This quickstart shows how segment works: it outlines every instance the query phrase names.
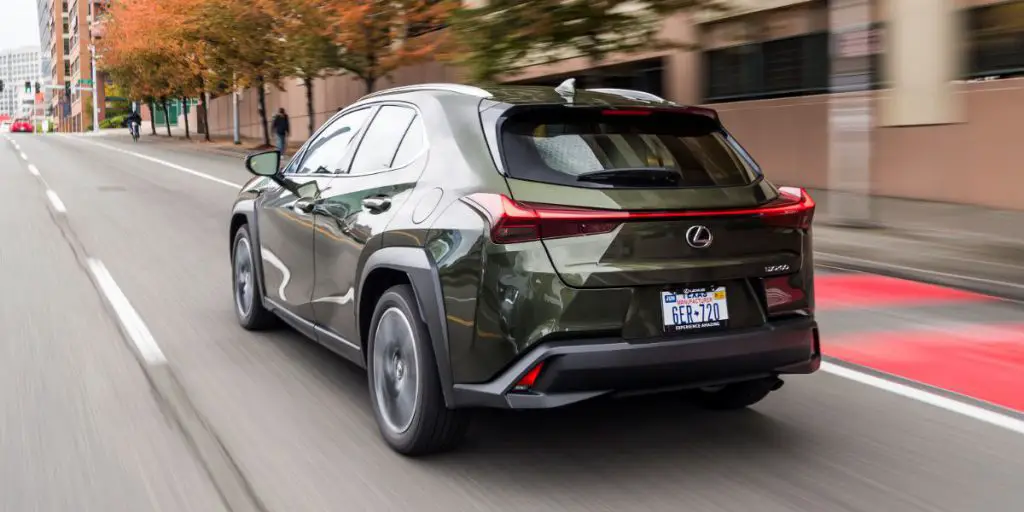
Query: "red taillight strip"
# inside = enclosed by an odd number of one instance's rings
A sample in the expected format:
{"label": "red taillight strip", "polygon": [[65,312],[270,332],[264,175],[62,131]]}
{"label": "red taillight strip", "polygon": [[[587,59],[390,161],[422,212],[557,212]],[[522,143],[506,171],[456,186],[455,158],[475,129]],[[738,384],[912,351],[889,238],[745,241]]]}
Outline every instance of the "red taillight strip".
{"label": "red taillight strip", "polygon": [[[791,187],[781,187],[780,196],[773,204],[755,208],[679,211],[625,211],[582,209],[536,204],[519,203],[503,195],[489,194],[475,194],[464,198],[489,216],[492,227],[492,239],[498,243],[509,243],[549,238],[610,232],[621,222],[649,220],[666,220],[684,218],[734,216],[778,217],[802,214],[802,219],[794,223],[794,227],[806,228],[810,219],[809,215],[815,207],[814,201],[805,190]],[[574,229],[567,229],[573,223],[577,224]]]}

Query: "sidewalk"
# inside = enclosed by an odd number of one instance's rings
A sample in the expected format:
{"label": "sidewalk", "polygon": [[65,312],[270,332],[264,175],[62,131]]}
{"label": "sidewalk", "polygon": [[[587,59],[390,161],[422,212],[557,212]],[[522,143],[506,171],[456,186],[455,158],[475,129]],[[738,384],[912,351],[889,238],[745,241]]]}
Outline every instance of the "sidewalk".
{"label": "sidewalk", "polygon": [[[825,190],[810,190],[817,206],[814,236],[816,264],[881,274],[971,290],[982,293],[1024,300],[1024,212],[992,210],[973,206],[879,197],[874,198],[872,209],[875,221],[881,227],[873,229],[844,228],[831,225],[829,217],[829,193]],[[216,136],[211,143],[203,142],[202,135],[194,135],[191,142],[179,137],[170,138],[162,134],[153,136],[144,131],[144,140],[177,145],[234,156],[244,156],[259,149],[263,141],[247,138],[236,146],[230,137]],[[292,142],[285,153],[290,157],[301,145]]]}
{"label": "sidewalk", "polygon": [[992,210],[973,206],[876,197],[872,206],[874,220],[882,227],[875,229],[842,228],[830,225],[828,214],[829,195],[826,190],[811,191],[818,205],[814,232],[815,256],[817,264],[865,271],[962,288],[984,293],[1024,300],[1024,212]]}
{"label": "sidewalk", "polygon": [[[274,146],[263,146],[261,139],[243,137],[237,145],[233,142],[232,136],[212,135],[210,142],[206,142],[203,134],[191,133],[191,139],[185,139],[183,128],[178,133],[172,129],[172,137],[168,137],[159,125],[155,136],[144,126],[142,132],[142,141],[188,146],[192,149],[213,152],[230,156],[245,156],[251,153],[267,149],[274,149]],[[290,157],[300,148],[302,143],[292,141],[287,144],[284,157]],[[112,135],[128,137],[127,132]]]}

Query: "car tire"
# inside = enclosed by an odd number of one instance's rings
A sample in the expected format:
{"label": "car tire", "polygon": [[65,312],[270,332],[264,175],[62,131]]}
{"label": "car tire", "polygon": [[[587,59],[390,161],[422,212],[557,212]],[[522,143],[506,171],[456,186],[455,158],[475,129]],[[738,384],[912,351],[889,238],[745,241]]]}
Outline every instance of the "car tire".
{"label": "car tire", "polygon": [[397,285],[386,291],[377,302],[370,327],[367,348],[367,372],[371,403],[382,437],[394,451],[407,456],[420,456],[452,450],[462,441],[468,424],[468,411],[449,409],[445,404],[430,336],[420,314],[413,290],[409,285]]}
{"label": "car tire", "polygon": [[254,331],[266,330],[277,325],[277,317],[271,312],[265,308],[260,294],[261,284],[256,267],[255,251],[252,245],[248,224],[244,224],[235,231],[232,247],[232,300],[237,319],[243,328]]}
{"label": "car tire", "polygon": [[712,410],[730,410],[746,408],[759,402],[776,388],[776,379],[761,379],[760,380],[748,381],[729,384],[713,390],[700,389],[696,391],[698,403],[704,408]]}

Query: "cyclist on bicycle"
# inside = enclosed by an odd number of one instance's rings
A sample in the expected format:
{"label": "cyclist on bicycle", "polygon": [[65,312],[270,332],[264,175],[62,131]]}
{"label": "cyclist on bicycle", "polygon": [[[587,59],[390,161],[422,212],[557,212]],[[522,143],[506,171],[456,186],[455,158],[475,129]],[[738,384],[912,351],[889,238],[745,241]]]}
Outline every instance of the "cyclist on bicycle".
{"label": "cyclist on bicycle", "polygon": [[138,112],[132,111],[128,116],[126,120],[129,128],[130,132],[134,139],[138,139],[140,134],[139,135],[139,130],[141,123],[141,117]]}

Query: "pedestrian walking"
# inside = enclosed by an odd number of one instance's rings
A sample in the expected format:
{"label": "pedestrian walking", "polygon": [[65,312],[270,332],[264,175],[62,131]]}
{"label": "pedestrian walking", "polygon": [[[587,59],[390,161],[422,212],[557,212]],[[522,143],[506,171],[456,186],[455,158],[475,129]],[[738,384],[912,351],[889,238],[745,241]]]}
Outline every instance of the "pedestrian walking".
{"label": "pedestrian walking", "polygon": [[278,113],[274,117],[272,121],[272,130],[276,136],[277,150],[283,155],[285,151],[286,143],[288,136],[290,133],[290,122],[287,114],[284,108],[280,108]]}

